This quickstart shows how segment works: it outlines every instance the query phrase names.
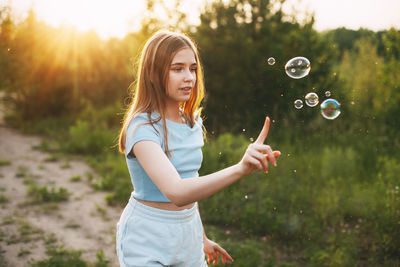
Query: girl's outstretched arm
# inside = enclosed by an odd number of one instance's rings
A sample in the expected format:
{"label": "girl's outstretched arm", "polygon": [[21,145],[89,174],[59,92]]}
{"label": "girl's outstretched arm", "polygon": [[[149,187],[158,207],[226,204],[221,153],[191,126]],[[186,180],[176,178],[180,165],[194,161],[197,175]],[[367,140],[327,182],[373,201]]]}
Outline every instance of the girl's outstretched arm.
{"label": "girl's outstretched arm", "polygon": [[160,145],[152,141],[141,141],[135,144],[133,148],[134,154],[144,169],[163,194],[172,202],[177,206],[181,206],[201,200],[210,196],[230,185],[244,176],[249,174],[256,169],[268,172],[269,161],[276,167],[276,157],[280,155],[280,151],[273,151],[269,145],[265,145],[264,142],[268,134],[269,126],[269,119],[267,116],[264,126],[255,142],[249,145],[243,157],[239,163],[214,173],[199,177],[181,179],[178,173],[162,149]]}

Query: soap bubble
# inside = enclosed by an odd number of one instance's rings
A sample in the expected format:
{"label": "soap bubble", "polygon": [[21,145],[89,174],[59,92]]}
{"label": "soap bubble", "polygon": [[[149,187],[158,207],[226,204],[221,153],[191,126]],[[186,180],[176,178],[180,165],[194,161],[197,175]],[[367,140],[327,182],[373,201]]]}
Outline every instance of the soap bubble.
{"label": "soap bubble", "polygon": [[318,95],[316,93],[310,92],[312,93],[308,93],[305,97],[305,101],[308,106],[313,107],[317,105],[318,105],[319,101]]}
{"label": "soap bubble", "polygon": [[291,59],[286,63],[285,68],[286,74],[290,77],[295,79],[299,79],[304,77],[308,75],[310,71],[311,67],[310,62],[307,58],[303,57],[296,57]]}
{"label": "soap bubble", "polygon": [[274,65],[275,63],[275,58],[271,57],[270,58],[269,57],[267,61],[269,65]]}
{"label": "soap bubble", "polygon": [[324,118],[331,120],[336,119],[340,114],[341,113],[340,108],[340,104],[337,100],[330,98],[325,100],[321,103],[321,113]]}
{"label": "soap bubble", "polygon": [[330,97],[331,96],[331,92],[330,91],[326,91],[325,94],[326,97]]}
{"label": "soap bubble", "polygon": [[296,109],[301,109],[303,107],[303,103],[302,100],[298,99],[294,101],[294,105]]}

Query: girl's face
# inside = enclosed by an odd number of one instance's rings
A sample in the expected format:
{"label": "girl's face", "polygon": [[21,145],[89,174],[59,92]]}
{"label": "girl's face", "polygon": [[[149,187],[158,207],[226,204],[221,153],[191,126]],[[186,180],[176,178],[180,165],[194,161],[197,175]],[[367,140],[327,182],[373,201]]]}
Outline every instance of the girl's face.
{"label": "girl's face", "polygon": [[175,102],[178,104],[189,100],[191,94],[196,81],[197,62],[193,51],[189,48],[183,48],[176,53],[171,63],[168,76],[167,85],[167,96],[169,102]]}

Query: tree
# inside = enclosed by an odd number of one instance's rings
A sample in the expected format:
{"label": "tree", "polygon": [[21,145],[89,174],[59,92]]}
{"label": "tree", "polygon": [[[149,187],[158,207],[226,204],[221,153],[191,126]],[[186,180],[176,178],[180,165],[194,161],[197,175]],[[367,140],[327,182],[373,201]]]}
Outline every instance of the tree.
{"label": "tree", "polygon": [[[240,132],[244,129],[252,131],[258,130],[260,122],[267,113],[277,120],[284,120],[289,125],[302,116],[315,116],[308,114],[294,113],[293,102],[296,98],[301,98],[310,91],[320,91],[336,82],[331,73],[331,68],[336,55],[334,49],[313,30],[313,17],[303,25],[296,22],[288,22],[280,6],[285,1],[255,0],[250,1],[242,0],[232,0],[228,1],[217,1],[208,6],[200,17],[201,23],[196,29],[193,35],[199,46],[201,57],[204,61],[205,77],[207,93],[205,113],[208,118],[205,122],[208,129],[219,133],[227,131]],[[289,59],[300,55],[305,56],[311,61],[312,69],[312,75],[296,81],[288,77],[283,70],[285,64]],[[275,57],[277,63],[273,66],[266,65],[266,59],[271,56]]]}

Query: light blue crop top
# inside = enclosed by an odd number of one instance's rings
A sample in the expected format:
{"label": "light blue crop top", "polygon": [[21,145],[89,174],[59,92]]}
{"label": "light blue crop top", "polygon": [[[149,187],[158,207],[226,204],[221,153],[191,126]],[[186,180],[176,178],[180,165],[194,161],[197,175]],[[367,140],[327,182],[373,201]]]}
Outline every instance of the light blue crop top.
{"label": "light blue crop top", "polygon": [[[136,158],[129,154],[135,143],[145,140],[153,141],[160,145],[165,152],[165,147],[163,139],[163,131],[162,120],[154,124],[155,130],[151,124],[142,125],[149,122],[147,113],[143,113],[136,116],[129,125],[126,136],[126,145],[125,150],[126,160],[134,189],[133,196],[138,199],[149,201],[166,202],[171,202],[158,188],[144,170]],[[189,124],[180,124],[166,119],[168,131],[168,145],[171,155],[169,159],[179,174],[182,179],[193,177],[198,177],[198,170],[200,169],[202,161],[202,151],[201,149],[204,144],[202,126],[202,119],[198,118],[192,129]],[[159,118],[159,113],[153,112],[150,117],[154,120]]]}

